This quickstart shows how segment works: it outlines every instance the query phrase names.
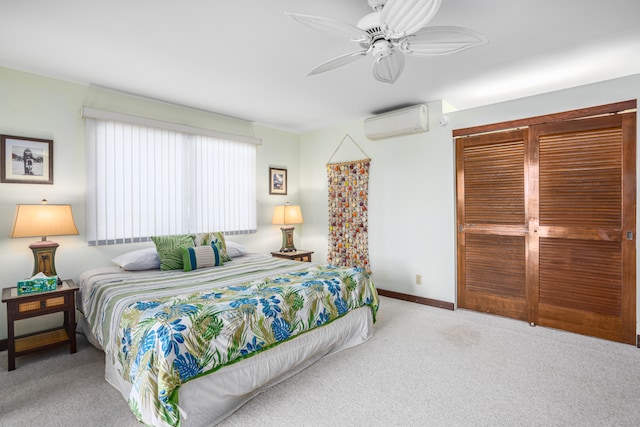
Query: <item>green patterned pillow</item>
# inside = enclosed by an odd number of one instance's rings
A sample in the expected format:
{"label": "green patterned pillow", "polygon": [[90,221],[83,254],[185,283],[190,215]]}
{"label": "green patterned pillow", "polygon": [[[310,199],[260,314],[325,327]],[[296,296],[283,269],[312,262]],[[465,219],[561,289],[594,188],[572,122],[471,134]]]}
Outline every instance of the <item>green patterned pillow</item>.
{"label": "green patterned pillow", "polygon": [[152,236],[151,239],[155,245],[160,258],[160,270],[164,271],[169,270],[183,269],[183,261],[181,249],[182,248],[194,247],[193,237],[189,235],[179,235],[177,236]]}
{"label": "green patterned pillow", "polygon": [[184,267],[183,266],[184,271],[191,271],[197,269],[224,265],[223,264],[218,249],[215,244],[210,245],[185,248],[180,248],[182,254]]}
{"label": "green patterned pillow", "polygon": [[199,233],[193,236],[196,246],[206,246],[211,244],[215,244],[220,254],[221,259],[223,263],[227,262],[232,260],[228,254],[225,241],[224,236],[222,232],[209,232],[207,233]]}

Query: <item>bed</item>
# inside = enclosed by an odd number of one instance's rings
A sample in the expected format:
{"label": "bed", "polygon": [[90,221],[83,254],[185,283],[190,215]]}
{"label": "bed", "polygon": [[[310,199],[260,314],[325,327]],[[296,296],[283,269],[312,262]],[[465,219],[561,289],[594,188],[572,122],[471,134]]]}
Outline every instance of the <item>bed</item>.
{"label": "bed", "polygon": [[222,265],[189,271],[177,270],[163,271],[156,269],[129,271],[117,266],[92,269],[79,276],[78,308],[82,315],[78,327],[93,345],[105,352],[105,379],[120,392],[139,421],[153,426],[209,426],[217,424],[249,400],[269,387],[294,375],[325,356],[362,343],[372,336],[379,301],[375,286],[366,272],[357,268],[343,268],[288,260],[250,253],[235,257]]}

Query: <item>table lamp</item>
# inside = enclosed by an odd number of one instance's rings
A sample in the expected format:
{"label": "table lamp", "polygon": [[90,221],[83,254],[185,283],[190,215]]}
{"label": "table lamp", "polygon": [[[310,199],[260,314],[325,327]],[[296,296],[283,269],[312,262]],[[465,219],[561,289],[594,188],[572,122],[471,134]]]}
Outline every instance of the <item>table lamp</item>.
{"label": "table lamp", "polygon": [[29,246],[32,250],[34,257],[34,267],[32,275],[42,272],[47,276],[57,275],[55,267],[55,253],[59,243],[47,240],[47,236],[72,235],[79,234],[73,218],[71,205],[64,205],[48,204],[44,199],[42,204],[27,204],[17,205],[15,218],[10,238],[31,237],[41,237],[41,241],[35,242]]}
{"label": "table lamp", "polygon": [[294,245],[293,238],[293,232],[295,227],[291,224],[299,224],[303,223],[303,218],[301,212],[300,206],[292,206],[287,201],[286,205],[281,205],[275,206],[271,224],[278,225],[284,225],[281,227],[282,233],[282,245],[279,251],[282,252],[294,252],[297,250]]}

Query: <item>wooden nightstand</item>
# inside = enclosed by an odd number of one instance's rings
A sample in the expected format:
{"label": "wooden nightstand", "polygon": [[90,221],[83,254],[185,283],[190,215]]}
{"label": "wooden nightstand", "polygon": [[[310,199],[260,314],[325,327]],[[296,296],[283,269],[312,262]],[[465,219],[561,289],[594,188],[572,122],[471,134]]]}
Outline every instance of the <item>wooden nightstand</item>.
{"label": "wooden nightstand", "polygon": [[277,252],[271,252],[271,255],[274,257],[287,259],[299,261],[311,262],[311,256],[313,253],[313,251],[297,250],[298,251],[284,252],[275,251]]}
{"label": "wooden nightstand", "polygon": [[[15,358],[22,355],[63,345],[70,344],[70,353],[76,353],[75,316],[75,292],[79,289],[72,280],[66,280],[57,286],[56,290],[38,293],[18,295],[16,287],[2,289],[2,302],[7,304],[8,352],[8,371],[15,370]],[[64,323],[61,327],[50,330],[29,334],[17,337],[14,336],[14,321],[57,312],[64,312]]]}

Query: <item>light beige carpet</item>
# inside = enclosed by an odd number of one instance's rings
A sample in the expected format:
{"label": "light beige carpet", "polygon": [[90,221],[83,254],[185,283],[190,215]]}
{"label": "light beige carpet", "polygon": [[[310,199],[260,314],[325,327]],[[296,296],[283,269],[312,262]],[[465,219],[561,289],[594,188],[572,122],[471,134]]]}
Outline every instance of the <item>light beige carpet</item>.
{"label": "light beige carpet", "polygon": [[[462,310],[449,311],[382,297],[375,336],[366,343],[321,360],[310,368],[261,394],[223,422],[219,426],[318,426],[323,425],[358,426],[636,426],[640,417],[640,348],[540,327],[531,327],[523,322]],[[139,426],[121,396],[103,380],[104,355],[79,336],[78,354],[71,355],[64,349],[18,358],[16,371],[6,372],[7,353],[0,353],[0,426]]]}

